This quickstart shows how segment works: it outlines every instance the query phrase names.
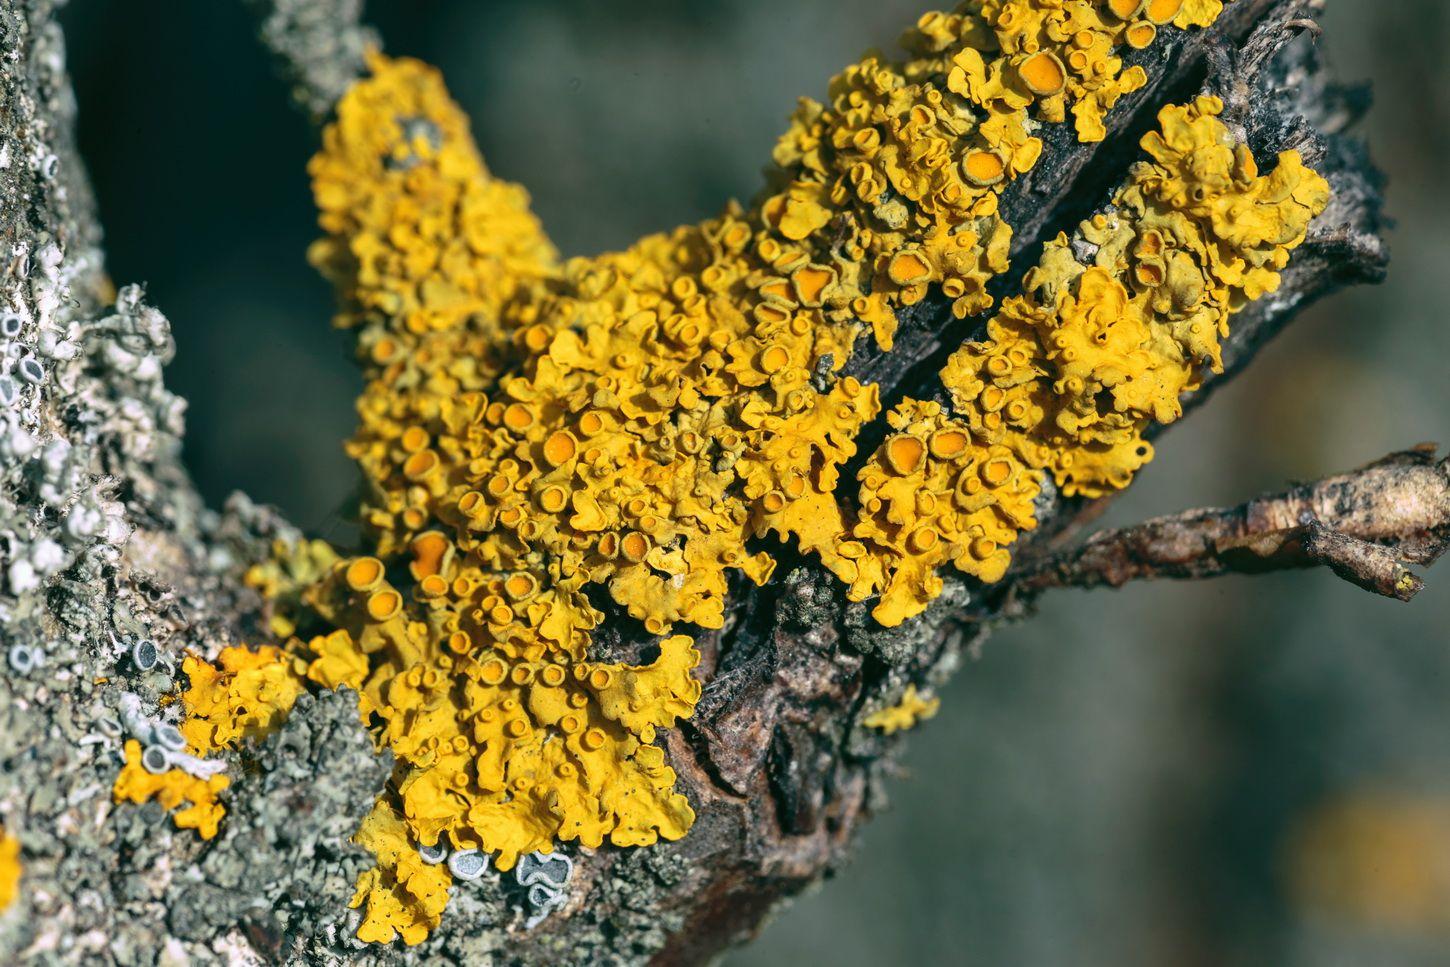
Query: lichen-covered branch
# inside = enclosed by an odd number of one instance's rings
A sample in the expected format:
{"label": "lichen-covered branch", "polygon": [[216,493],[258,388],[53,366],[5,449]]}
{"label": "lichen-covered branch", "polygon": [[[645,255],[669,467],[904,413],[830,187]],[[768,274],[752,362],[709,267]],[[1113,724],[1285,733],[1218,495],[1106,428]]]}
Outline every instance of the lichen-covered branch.
{"label": "lichen-covered branch", "polygon": [[[159,381],[171,348],[166,320],[135,286],[109,291],[83,171],[70,148],[72,107],[50,5],[3,0],[8,57],[0,66],[0,188],[12,267],[3,279],[6,362],[0,612],[9,671],[0,676],[0,893],[0,956],[43,962],[247,962],[695,963],[750,935],[779,903],[835,867],[882,796],[898,734],[936,709],[932,691],[991,626],[1051,576],[1125,575],[1138,551],[1166,570],[1172,534],[1093,541],[1072,566],[1053,555],[1151,453],[1151,437],[1237,370],[1308,301],[1383,272],[1376,175],[1346,130],[1360,106],[1294,38],[1317,7],[1311,0],[974,0],[917,22],[902,60],[868,56],[795,117],[759,199],[613,255],[561,262],[517,187],[491,177],[435,71],[374,55],[356,3],[260,3],[263,36],[310,116],[333,119],[311,168],[325,236],[310,257],[337,284],[368,383],[352,451],[367,481],[364,548],[328,548],[238,497],[220,515],[202,508],[179,465],[180,408]],[[1444,467],[1420,453],[1279,498],[1242,517],[1179,519],[1180,534],[1199,534],[1203,568],[1325,563],[1377,586],[1444,549]]]}
{"label": "lichen-covered branch", "polygon": [[1424,585],[1408,568],[1433,564],[1450,546],[1450,460],[1436,460],[1433,446],[1394,454],[1365,468],[1256,499],[1238,507],[1196,510],[1093,535],[1080,547],[1037,563],[1012,575],[1006,593],[1028,598],[1053,587],[1119,587],[1129,581],[1158,578],[1200,578],[1322,566],[1368,591],[1408,602]]}
{"label": "lichen-covered branch", "polygon": [[[696,880],[689,896],[710,898],[708,903],[689,902],[689,929],[673,939],[661,960],[680,963],[752,932],[771,896],[786,897],[840,861],[854,827],[880,797],[892,747],[864,721],[887,710],[904,709],[912,687],[919,697],[956,670],[966,649],[978,647],[994,623],[1023,614],[979,584],[943,573],[943,594],[917,619],[891,632],[874,627],[865,608],[843,601],[828,577],[805,563],[790,569],[782,585],[754,592],[719,642],[702,644],[713,677],[674,760],[695,765],[682,773],[711,807],[716,852],[697,840],[695,849],[719,865],[707,888]],[[1344,285],[1377,280],[1385,269],[1378,177],[1347,129],[1366,103],[1361,93],[1330,82],[1311,45],[1293,41],[1314,4],[1285,2],[1242,7],[1211,27],[1205,46],[1218,52],[1194,65],[1191,57],[1176,63],[1170,87],[1192,91],[1200,84],[1223,97],[1230,124],[1260,158],[1293,146],[1332,186],[1331,200],[1283,274],[1278,291],[1235,314],[1223,350],[1224,372],[1205,376],[1204,390],[1186,399],[1185,409],[1200,405],[1306,305]],[[1023,535],[1014,549],[1014,568],[1031,568],[1098,513],[1101,502],[1048,491],[1036,503],[1037,528]],[[1036,219],[1039,243],[1102,203],[1116,176],[1100,173],[1073,186],[1041,189],[1061,201],[1064,215]],[[925,347],[916,368],[876,368],[883,378],[930,381],[943,361],[942,351]],[[950,333],[954,324],[939,302],[912,312],[931,331]],[[1106,168],[1121,164],[1130,138],[1110,139],[1097,149]],[[1053,173],[1059,157],[1079,158],[1082,146],[1056,144],[1040,170]],[[736,829],[751,829],[744,850],[727,848]]]}

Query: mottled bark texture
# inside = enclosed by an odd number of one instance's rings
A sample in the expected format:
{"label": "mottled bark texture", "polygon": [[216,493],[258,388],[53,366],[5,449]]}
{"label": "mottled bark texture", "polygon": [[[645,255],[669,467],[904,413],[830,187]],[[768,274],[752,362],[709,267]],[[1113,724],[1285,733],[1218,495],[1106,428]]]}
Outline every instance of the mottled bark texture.
{"label": "mottled bark texture", "polygon": [[[1102,503],[1042,496],[1038,528],[1021,542],[1012,574],[993,588],[949,576],[947,591],[920,619],[887,631],[811,560],[785,554],[776,580],[764,589],[739,589],[723,630],[702,635],[704,694],[694,717],[663,739],[699,819],[683,841],[641,849],[578,850],[568,904],[532,931],[524,927],[518,891],[496,875],[456,890],[442,926],[421,949],[362,948],[351,940],[350,885],[365,859],[345,839],[388,776],[342,695],[304,699],[281,733],[238,758],[224,832],[210,844],[173,829],[158,806],[113,806],[109,793],[123,736],[119,710],[127,691],[151,700],[171,690],[182,651],[264,639],[257,601],[240,587],[239,571],[291,528],[239,497],[220,512],[204,509],[179,462],[182,405],[160,383],[171,349],[168,323],[135,286],[113,292],[103,270],[95,212],[72,141],[73,104],[51,0],[0,0],[0,313],[7,330],[0,346],[0,824],[24,843],[21,900],[0,919],[0,961],[46,963],[695,963],[749,937],[780,903],[834,869],[883,795],[898,738],[887,739],[861,722],[912,682],[928,687],[956,671],[964,650],[1048,587],[1322,564],[1371,590],[1407,597],[1418,585],[1405,566],[1430,563],[1445,547],[1450,500],[1446,466],[1424,450],[1227,511],[1198,511],[1070,544]],[[1068,125],[1047,128],[1044,161],[1004,196],[1003,212],[1016,229],[1016,275],[1032,263],[1043,242],[1105,202],[1159,106],[1209,88],[1226,99],[1228,120],[1262,159],[1293,146],[1332,181],[1335,198],[1291,263],[1280,290],[1235,317],[1226,380],[1305,305],[1343,285],[1378,279],[1384,269],[1377,175],[1347,131],[1367,99],[1330,81],[1314,53],[1311,0],[1238,0],[1212,29],[1177,35],[1138,55],[1152,82],[1114,111],[1105,143],[1077,144]],[[261,3],[262,30],[306,112],[320,119],[357,71],[369,34],[358,25],[356,0],[310,3]],[[942,358],[984,321],[957,322],[931,298],[905,313],[895,353],[860,355],[852,371],[882,383],[886,399],[931,393]],[[145,672],[130,657],[139,639],[154,640],[164,659]],[[629,651],[632,632],[616,628],[601,647]]]}

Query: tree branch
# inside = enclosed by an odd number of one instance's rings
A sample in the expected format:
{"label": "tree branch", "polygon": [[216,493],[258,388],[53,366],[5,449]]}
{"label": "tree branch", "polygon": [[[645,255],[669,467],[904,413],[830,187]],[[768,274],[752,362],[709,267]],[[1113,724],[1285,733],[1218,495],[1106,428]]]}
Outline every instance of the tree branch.
{"label": "tree branch", "polygon": [[1409,565],[1430,565],[1450,548],[1450,458],[1436,461],[1433,446],[1396,453],[1364,468],[1247,502],[1237,507],[1196,510],[1094,535],[1078,548],[1037,563],[1012,576],[1004,588],[1012,597],[1032,597],[1050,588],[1119,587],[1130,581],[1160,578],[1204,578],[1233,573],[1253,573],[1324,566],[1367,591],[1408,602],[1424,585],[1409,569]]}
{"label": "tree branch", "polygon": [[[0,290],[26,321],[14,347],[46,358],[50,382],[26,389],[0,444],[30,448],[0,462],[0,614],[6,643],[43,651],[43,662],[0,675],[0,821],[24,846],[23,898],[0,922],[0,959],[67,963],[128,962],[163,951],[174,960],[406,962],[403,950],[356,948],[346,906],[361,862],[344,838],[388,776],[343,697],[307,701],[255,756],[266,768],[236,770],[227,829],[212,845],[171,829],[158,807],[111,806],[118,730],[109,726],[126,691],[154,701],[176,687],[165,665],[142,671],[126,656],[145,637],[174,665],[188,647],[266,640],[254,596],[237,584],[238,566],[291,528],[239,498],[221,515],[205,511],[179,464],[180,405],[159,384],[171,344],[164,317],[128,288],[113,308],[100,280],[99,227],[70,144],[71,104],[50,3],[0,0],[7,58],[0,66],[0,134],[12,163],[0,166],[4,240],[17,257]],[[1008,583],[992,589],[946,574],[947,590],[919,620],[884,630],[815,563],[783,552],[773,584],[735,594],[723,629],[698,636],[705,688],[693,719],[665,735],[666,754],[699,818],[682,841],[641,849],[579,851],[571,903],[532,932],[517,926],[502,886],[462,890],[420,957],[467,963],[696,963],[751,935],[774,908],[840,864],[861,824],[880,803],[898,742],[863,724],[911,683],[928,688],[956,671],[965,647],[1014,611],[1000,590],[1052,572],[1058,545],[1102,505],[1046,494]],[[1226,381],[1305,305],[1339,286],[1376,278],[1383,269],[1377,178],[1359,146],[1342,135],[1360,101],[1328,81],[1307,44],[1282,49],[1312,0],[1237,0],[1214,27],[1134,54],[1151,81],[1111,115],[1107,141],[1082,146],[1066,128],[1045,127],[1041,164],[1003,199],[1020,271],[1043,241],[1100,205],[1136,154],[1137,136],[1161,103],[1214,88],[1256,153],[1298,146],[1334,184],[1335,200],[1284,274],[1280,291],[1238,314],[1225,349]],[[1428,563],[1445,548],[1446,466],[1421,451],[1250,507],[1217,541],[1211,521],[1181,520],[1208,568],[1328,563],[1376,587],[1398,587],[1402,565]],[[359,25],[358,0],[260,2],[263,33],[308,114],[321,119],[360,71],[372,34]],[[894,354],[862,355],[852,368],[893,392],[916,391],[981,320],[955,321],[942,301],[927,298],[904,314]]]}
{"label": "tree branch", "polygon": [[[723,633],[700,641],[708,666],[705,696],[669,751],[701,819],[685,841],[651,850],[653,863],[674,854],[692,861],[681,884],[660,894],[658,909],[684,912],[686,927],[673,933],[656,963],[690,963],[752,935],[766,911],[841,863],[857,827],[882,803],[896,742],[865,726],[864,718],[898,700],[908,683],[927,688],[945,681],[996,625],[1025,613],[1000,591],[943,570],[944,593],[921,617],[892,630],[874,626],[866,604],[846,602],[838,583],[809,560],[785,561],[766,588],[748,589]],[[1138,137],[1164,99],[1185,100],[1202,88],[1224,97],[1230,122],[1260,159],[1295,146],[1333,186],[1333,200],[1283,274],[1279,290],[1235,315],[1224,348],[1225,369],[1186,402],[1189,410],[1234,376],[1306,305],[1346,285],[1379,280],[1387,262],[1380,213],[1380,180],[1361,145],[1346,133],[1366,103],[1362,92],[1334,84],[1296,23],[1319,8],[1312,0],[1274,0],[1232,5],[1205,38],[1183,40],[1147,65],[1151,87],[1113,118],[1107,142],[1087,147],[1046,132],[1044,156],[1033,176],[1003,195],[1001,207],[1019,232],[1014,243],[1016,273],[1031,265],[1036,247],[1097,209],[1136,155]],[[852,369],[901,393],[918,394],[937,386],[942,357],[975,332],[982,319],[958,322],[931,296],[904,312],[894,353],[852,357]],[[1018,569],[1053,554],[1106,505],[1106,500],[1065,499],[1048,488],[1037,504],[1038,529],[1020,537],[1013,550]]]}
{"label": "tree branch", "polygon": [[290,85],[293,101],[315,122],[322,122],[353,81],[363,74],[365,53],[380,46],[376,32],[361,22],[363,0],[248,0],[260,20],[260,39],[276,60],[279,72]]}

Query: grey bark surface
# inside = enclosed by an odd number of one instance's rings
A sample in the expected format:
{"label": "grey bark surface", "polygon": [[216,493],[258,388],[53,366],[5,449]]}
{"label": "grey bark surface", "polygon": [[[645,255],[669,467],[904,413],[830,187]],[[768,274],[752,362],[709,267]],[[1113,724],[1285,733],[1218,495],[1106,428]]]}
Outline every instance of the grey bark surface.
{"label": "grey bark surface", "polygon": [[[65,72],[63,42],[50,0],[0,0],[0,314],[16,333],[0,339],[0,825],[24,845],[21,899],[0,917],[0,961],[43,964],[376,963],[696,963],[748,938],[785,900],[840,866],[861,823],[882,805],[900,741],[863,726],[863,718],[895,701],[909,682],[928,690],[953,673],[996,624],[1030,615],[1031,596],[1055,584],[1113,583],[1145,575],[1200,577],[1242,566],[1329,566],[1368,585],[1402,586],[1407,565],[1431,563],[1450,537],[1445,465],[1422,452],[1382,464],[1358,500],[1317,499],[1312,517],[1230,532],[1233,512],[1203,513],[1097,538],[1078,550],[1072,540],[1105,503],[1042,496],[1038,529],[1022,539],[1009,578],[991,589],[948,575],[946,591],[919,620],[883,630],[815,563],[785,554],[771,586],[737,589],[724,629],[699,636],[705,691],[694,716],[662,740],[699,819],[684,840],[643,849],[578,850],[566,905],[530,930],[519,887],[495,874],[456,888],[440,929],[419,949],[363,947],[352,940],[351,884],[368,859],[346,840],[390,774],[357,721],[348,695],[305,697],[279,733],[234,757],[224,831],[210,843],[174,828],[158,805],[113,805],[110,792],[130,725],[121,711],[136,699],[148,710],[175,687],[183,653],[267,640],[259,603],[238,577],[275,539],[299,536],[284,520],[238,496],[218,511],[203,507],[179,460],[184,404],[165,390],[161,372],[172,351],[168,322],[135,285],[110,291],[94,204],[73,141],[74,104]],[[1010,289],[1042,244],[1104,203],[1160,105],[1207,89],[1224,96],[1227,119],[1263,162],[1292,146],[1331,181],[1335,198],[1285,272],[1281,289],[1235,316],[1221,384],[1306,305],[1344,285],[1377,280],[1385,269],[1378,177],[1348,130],[1367,102],[1362,92],[1334,85],[1313,50],[1311,0],[1238,0],[1212,29],[1178,35],[1138,56],[1151,82],[1113,113],[1106,142],[1081,146],[1065,126],[1046,129],[1044,161],[1003,198],[1003,214],[1017,229]],[[357,72],[371,35],[359,25],[356,0],[319,3],[259,2],[261,32],[305,112],[320,120]],[[852,371],[881,383],[885,400],[931,391],[942,358],[984,321],[957,322],[931,298],[903,313],[897,351],[854,358]],[[1374,501],[1400,485],[1438,494],[1407,512],[1405,500]],[[138,641],[153,640],[163,660],[145,671],[132,658]],[[1279,496],[1346,495],[1343,480]],[[1196,532],[1200,557],[1184,563],[1181,539]],[[604,648],[632,646],[625,631]]]}

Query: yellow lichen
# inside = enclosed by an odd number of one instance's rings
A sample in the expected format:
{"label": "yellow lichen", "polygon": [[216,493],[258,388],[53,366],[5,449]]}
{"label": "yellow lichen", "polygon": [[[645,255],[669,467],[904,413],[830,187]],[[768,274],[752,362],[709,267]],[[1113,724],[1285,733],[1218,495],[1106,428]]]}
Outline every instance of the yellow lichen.
{"label": "yellow lichen", "polygon": [[230,784],[226,775],[216,775],[206,779],[196,777],[180,769],[174,768],[160,774],[152,774],[142,766],[142,746],[133,738],[125,743],[125,764],[117,776],[113,788],[113,800],[118,803],[129,801],[138,805],[155,798],[166,810],[173,810],[172,819],[178,828],[195,829],[204,840],[215,837],[225,810],[216,798]]}
{"label": "yellow lichen", "polygon": [[896,704],[879,710],[865,717],[863,721],[866,726],[881,730],[887,736],[901,730],[911,729],[920,722],[935,716],[940,706],[939,698],[924,699],[919,695],[915,685],[908,685]]}
{"label": "yellow lichen", "polygon": [[18,839],[9,835],[0,826],[0,912],[4,911],[17,899],[22,868],[20,857],[20,845]]}
{"label": "yellow lichen", "polygon": [[1223,104],[1208,97],[1160,112],[1161,131],[1150,132],[1141,143],[1152,161],[1139,163],[1107,212],[1090,218],[1078,230],[1093,254],[1078,262],[1065,235],[1048,244],[1041,263],[1024,280],[1028,295],[1009,301],[989,326],[990,340],[964,346],[942,372],[956,409],[982,438],[1009,446],[1029,466],[1050,470],[1065,495],[1095,497],[1126,485],[1152,452],[1142,435],[1151,422],[1170,423],[1182,414],[1180,396],[1199,387],[1205,373],[1222,371],[1220,340],[1228,335],[1231,313],[1278,287],[1279,273],[1330,196],[1328,186],[1294,151],[1282,152],[1272,173],[1260,175],[1252,155],[1217,118]]}
{"label": "yellow lichen", "polygon": [[1079,236],[1092,252],[1080,260],[1065,234],[1047,245],[1040,263],[1025,278],[1026,295],[1008,300],[988,325],[985,339],[964,344],[941,372],[954,411],[947,416],[937,404],[905,400],[887,419],[920,440],[946,427],[970,437],[970,447],[948,456],[931,453],[909,475],[902,475],[889,439],[861,472],[860,519],[851,532],[863,544],[849,567],[830,564],[858,600],[880,593],[874,616],[889,626],[920,612],[941,588],[933,569],[947,561],[984,582],[1000,579],[1009,561],[1005,547],[1034,525],[1033,506],[1045,470],[1066,496],[1096,497],[1126,486],[1153,452],[1144,435],[1151,423],[1170,423],[1182,413],[1180,398],[1222,367],[1220,348],[1233,312],[1278,287],[1279,273],[1328,199],[1329,186],[1292,151],[1281,153],[1274,171],[1261,176],[1249,150],[1217,119],[1223,104],[1204,96],[1189,105],[1164,108],[1159,128],[1141,140],[1150,161],[1139,162],[1106,211],[1081,224]]}
{"label": "yellow lichen", "polygon": [[[556,256],[527,207],[528,197],[519,187],[487,177],[469,136],[466,118],[447,96],[433,71],[417,62],[372,59],[377,78],[354,85],[338,108],[338,120],[324,131],[323,148],[310,165],[321,223],[329,236],[315,243],[308,256],[347,291],[350,305],[337,319],[340,325],[359,328],[359,354],[370,368],[381,370],[401,362],[426,336],[473,327],[478,318],[496,319],[502,306],[524,278],[544,272]],[[393,326],[371,326],[378,319],[391,319]]]}
{"label": "yellow lichen", "polygon": [[[1006,268],[1011,229],[997,216],[998,192],[1034,165],[1042,150],[1030,112],[1052,122],[1087,103],[1094,118],[1143,80],[1112,56],[1133,23],[1084,0],[981,0],[950,14],[927,14],[906,37],[912,57],[901,64],[870,56],[833,80],[829,106],[805,100],[776,150],[771,184],[752,210],[731,206],[719,218],[643,240],[625,252],[557,264],[517,189],[490,178],[434,72],[414,62],[373,58],[374,75],[345,97],[312,170],[326,238],[312,253],[345,292],[341,323],[358,330],[369,385],[359,405],[363,426],[350,448],[374,487],[363,514],[384,560],[403,552],[426,532],[465,568],[530,574],[558,596],[584,634],[599,620],[580,589],[600,582],[629,614],[660,634],[677,622],[719,628],[729,569],[763,583],[774,565],[767,552],[745,553],[746,539],[772,531],[848,571],[838,546],[852,543],[835,494],[839,466],[855,454],[854,437],[880,410],[875,387],[830,377],[847,361],[863,328],[888,347],[897,311],[939,286],[962,317],[990,307],[985,283]],[[390,607],[402,599],[388,593],[367,607]]]}
{"label": "yellow lichen", "polygon": [[[855,540],[838,545],[841,560],[831,560],[832,570],[860,596],[869,590],[882,596],[873,613],[882,624],[892,625],[922,609],[941,592],[942,583],[935,570],[947,561],[985,581],[997,581],[1006,571],[1011,556],[1005,548],[1021,530],[1034,526],[1033,501],[1038,491],[1036,478],[1006,446],[979,446],[967,424],[951,419],[939,403],[908,400],[888,414],[888,423],[897,431],[860,473],[860,521],[851,532]],[[909,464],[899,458],[904,449],[918,457]]]}
{"label": "yellow lichen", "polygon": [[[928,13],[907,36],[904,62],[871,55],[833,79],[828,103],[801,101],[758,201],[597,258],[559,261],[527,207],[524,191],[490,176],[435,71],[413,61],[370,58],[371,74],[343,98],[310,169],[325,235],[310,254],[343,293],[338,323],[355,331],[367,384],[358,406],[361,426],[348,448],[364,473],[366,553],[341,560],[303,547],[253,571],[252,582],[273,600],[280,635],[320,623],[328,633],[286,645],[294,663],[271,656],[270,698],[238,715],[231,683],[205,681],[208,749],[272,724],[301,682],[354,689],[377,744],[396,755],[397,769],[357,838],[378,860],[357,886],[365,940],[418,942],[437,924],[450,887],[447,873],[421,863],[416,849],[441,842],[493,852],[501,868],[559,841],[636,846],[683,835],[694,820],[655,735],[695,709],[697,650],[675,627],[721,628],[730,571],[762,584],[775,568],[768,535],[815,554],[888,624],[921,610],[941,587],[934,570],[947,561],[985,581],[1001,577],[1015,536],[1031,525],[1041,471],[1064,462],[1045,426],[1082,381],[1106,384],[1102,360],[1043,349],[1045,337],[1096,340],[1112,285],[1131,287],[1113,304],[1138,315],[1107,340],[1116,352],[1165,325],[1157,301],[1139,302],[1141,281],[1058,279],[1071,254],[1051,249],[1033,287],[1055,297],[1030,321],[1014,302],[993,322],[989,386],[949,379],[955,408],[908,400],[889,415],[892,434],[860,474],[857,507],[839,485],[860,431],[881,412],[878,388],[839,374],[862,337],[890,350],[901,310],[938,291],[960,319],[992,307],[986,283],[1007,269],[1011,230],[998,213],[998,195],[1039,161],[1039,125],[1074,119],[1082,140],[1104,137],[1103,113],[1146,79],[1115,52],[1148,44],[1164,25],[1207,25],[1219,11],[1216,1],[971,0],[952,13]],[[591,594],[605,594],[658,642],[658,658],[642,666],[591,660],[590,645],[603,616]],[[1078,488],[1122,480],[1117,464],[1093,466],[1097,436],[1066,443]],[[1165,254],[1162,302],[1182,291],[1184,267]],[[1170,408],[1146,391],[1126,399]],[[1159,159],[1171,178],[1185,165]],[[1148,371],[1174,374],[1156,357]]]}
{"label": "yellow lichen", "polygon": [[446,864],[427,864],[422,860],[405,821],[383,801],[378,801],[353,839],[376,856],[378,866],[363,873],[357,883],[351,906],[367,905],[367,915],[356,936],[364,942],[388,943],[400,936],[408,945],[417,945],[438,925],[447,902],[452,879]]}
{"label": "yellow lichen", "polygon": [[188,716],[179,727],[193,753],[202,756],[234,746],[243,739],[263,737],[280,725],[302,691],[297,661],[271,645],[252,650],[240,645],[223,649],[215,666],[191,654],[183,660],[183,670],[191,683],[182,696]]}
{"label": "yellow lichen", "polygon": [[[293,650],[312,657],[304,674],[319,685],[354,687],[379,744],[398,759],[389,792],[380,798],[356,840],[374,853],[378,865],[360,880],[354,905],[367,905],[360,938],[418,943],[439,920],[448,884],[446,873],[419,863],[417,848],[441,843],[493,852],[500,869],[510,869],[521,853],[551,849],[556,840],[576,840],[585,845],[643,845],[684,835],[695,815],[684,797],[673,791],[675,777],[654,741],[655,731],[692,712],[701,684],[690,675],[700,657],[688,637],[664,638],[655,662],[642,666],[589,662],[569,609],[529,575],[498,576],[451,566],[449,580],[432,571],[427,540],[414,545],[415,598],[426,606],[415,616],[400,608],[372,609],[369,602],[396,594],[375,557],[339,563],[332,577],[308,597],[317,613],[341,628]],[[462,626],[445,596],[428,597],[429,581],[437,578],[453,595],[468,587],[477,613]]]}
{"label": "yellow lichen", "polygon": [[954,55],[947,88],[990,115],[981,127],[1012,145],[1029,145],[1026,109],[1032,108],[1040,119],[1059,123],[1071,109],[1079,139],[1098,142],[1107,135],[1102,119],[1120,98],[1141,88],[1148,80],[1141,66],[1125,67],[1115,51],[1123,46],[1141,48],[1150,44],[1159,26],[1171,23],[1180,28],[1208,26],[1223,8],[1218,0],[981,0],[963,5],[957,14],[927,14],[917,26],[921,37],[932,45],[949,43],[954,36],[974,39]]}
{"label": "yellow lichen", "polygon": [[[309,666],[299,658],[273,645],[251,650],[242,645],[223,649],[214,665],[192,654],[182,660],[190,684],[180,695],[186,715],[178,727],[190,755],[202,758],[269,734],[283,723],[303,689],[303,673]],[[168,811],[187,801],[192,805],[172,815],[178,828],[196,828],[205,840],[215,836],[226,809],[216,798],[230,783],[224,774],[201,778],[177,767],[157,775],[143,767],[141,743],[129,739],[125,746],[126,762],[112,786],[114,801],[140,803],[156,797]]]}
{"label": "yellow lichen", "polygon": [[274,606],[270,618],[270,628],[279,640],[286,640],[297,631],[289,616],[299,610],[301,592],[323,578],[338,559],[338,554],[323,540],[304,540],[294,544],[278,539],[272,543],[272,557],[249,568],[243,581],[246,585],[255,589]]}

